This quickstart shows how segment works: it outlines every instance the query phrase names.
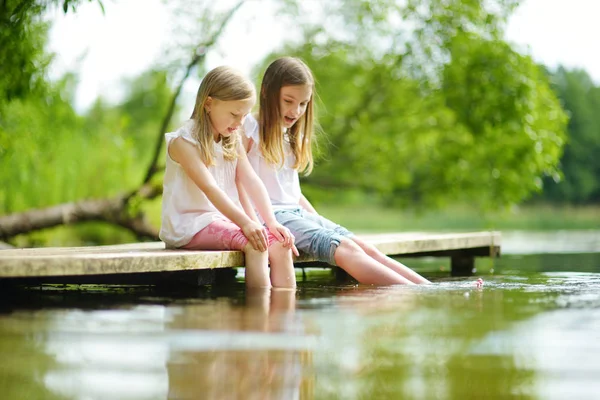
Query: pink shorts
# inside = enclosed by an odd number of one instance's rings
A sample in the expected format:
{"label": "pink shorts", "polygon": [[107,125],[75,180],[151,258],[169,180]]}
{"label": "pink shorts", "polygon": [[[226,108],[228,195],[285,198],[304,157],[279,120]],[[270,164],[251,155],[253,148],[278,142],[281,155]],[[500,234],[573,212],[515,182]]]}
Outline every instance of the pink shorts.
{"label": "pink shorts", "polygon": [[[222,220],[218,220],[213,222],[196,234],[189,243],[182,247],[183,249],[196,250],[241,250],[247,245],[248,241],[241,229],[231,221]],[[265,229],[268,239],[268,246],[277,241],[275,236]]]}

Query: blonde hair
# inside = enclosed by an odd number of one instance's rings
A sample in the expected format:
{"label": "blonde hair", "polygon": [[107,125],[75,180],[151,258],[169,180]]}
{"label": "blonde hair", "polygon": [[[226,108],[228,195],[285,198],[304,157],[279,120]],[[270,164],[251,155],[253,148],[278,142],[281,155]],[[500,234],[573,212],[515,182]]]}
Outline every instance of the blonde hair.
{"label": "blonde hair", "polygon": [[284,57],[276,60],[269,65],[263,77],[260,94],[259,123],[260,147],[261,152],[266,161],[273,165],[282,166],[284,158],[283,141],[280,107],[280,93],[283,86],[309,85],[312,89],[312,95],[307,105],[305,113],[288,131],[290,143],[296,161],[293,167],[308,175],[313,169],[312,143],[313,131],[313,99],[315,95],[315,88],[313,74],[307,65],[298,58],[290,57]]}
{"label": "blonde hair", "polygon": [[[214,137],[212,133],[211,124],[209,113],[206,109],[206,103],[209,96],[214,99],[222,101],[227,101],[246,100],[255,96],[255,89],[252,83],[239,72],[232,68],[225,66],[220,66],[208,72],[202,81],[197,94],[195,106],[191,118],[194,122],[191,134],[199,143],[201,157],[204,163],[208,166],[214,165],[214,160],[213,145]],[[223,151],[225,160],[231,161],[237,159],[237,145],[240,137],[235,133],[228,137],[221,136]]]}

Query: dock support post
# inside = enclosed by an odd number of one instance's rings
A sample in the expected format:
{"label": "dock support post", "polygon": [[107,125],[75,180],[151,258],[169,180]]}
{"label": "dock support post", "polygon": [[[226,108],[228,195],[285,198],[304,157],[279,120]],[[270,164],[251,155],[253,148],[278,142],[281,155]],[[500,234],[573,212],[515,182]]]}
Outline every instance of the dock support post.
{"label": "dock support post", "polygon": [[346,272],[346,271],[341,268],[337,266],[336,266],[334,267],[333,268],[333,273],[334,271],[336,281],[341,282],[347,282],[353,280],[352,276]]}
{"label": "dock support post", "polygon": [[451,276],[469,276],[473,275],[476,271],[475,264],[475,260],[473,255],[463,254],[459,254],[451,257]]}
{"label": "dock support post", "polygon": [[214,285],[229,285],[236,282],[237,268],[220,268],[214,270]]}

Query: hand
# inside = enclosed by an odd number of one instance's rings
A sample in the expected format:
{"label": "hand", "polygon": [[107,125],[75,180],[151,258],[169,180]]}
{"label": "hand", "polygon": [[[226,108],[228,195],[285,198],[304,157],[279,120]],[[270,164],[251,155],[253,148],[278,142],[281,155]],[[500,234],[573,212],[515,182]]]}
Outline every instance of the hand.
{"label": "hand", "polygon": [[269,231],[275,236],[277,240],[283,243],[284,247],[291,248],[294,255],[299,256],[299,253],[295,245],[295,236],[291,233],[289,229],[278,223],[274,223],[268,227]]}
{"label": "hand", "polygon": [[267,250],[268,245],[268,241],[267,234],[263,226],[258,223],[254,221],[251,221],[243,227],[242,226],[242,231],[245,236],[254,249],[263,252]]}

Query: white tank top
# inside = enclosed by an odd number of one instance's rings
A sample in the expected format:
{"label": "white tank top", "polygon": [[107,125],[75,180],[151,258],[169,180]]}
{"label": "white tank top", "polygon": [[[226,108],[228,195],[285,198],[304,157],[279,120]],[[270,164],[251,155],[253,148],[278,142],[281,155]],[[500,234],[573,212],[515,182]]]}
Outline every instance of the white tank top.
{"label": "white tank top", "polygon": [[[162,210],[161,228],[159,235],[160,239],[170,246],[179,247],[183,246],[190,242],[194,235],[214,221],[227,218],[218,211],[199,188],[188,176],[179,163],[175,162],[169,155],[168,150],[170,143],[175,139],[179,137],[195,145],[199,144],[192,136],[191,131],[194,121],[188,120],[183,126],[176,131],[165,134],[167,151],[166,162],[166,168],[163,185]],[[241,207],[235,181],[235,176],[237,160],[230,161],[224,160],[221,143],[213,143],[213,149],[215,157],[215,165],[208,167],[209,171],[218,185],[237,206]]]}
{"label": "white tank top", "polygon": [[295,157],[292,150],[287,136],[284,136],[284,162],[281,168],[268,163],[264,158],[260,151],[260,140],[258,128],[258,123],[254,117],[249,114],[244,123],[244,130],[246,137],[251,138],[253,142],[248,154],[249,161],[255,171],[265,185],[274,209],[291,208],[299,207],[301,192],[298,171],[292,167],[295,163]]}

